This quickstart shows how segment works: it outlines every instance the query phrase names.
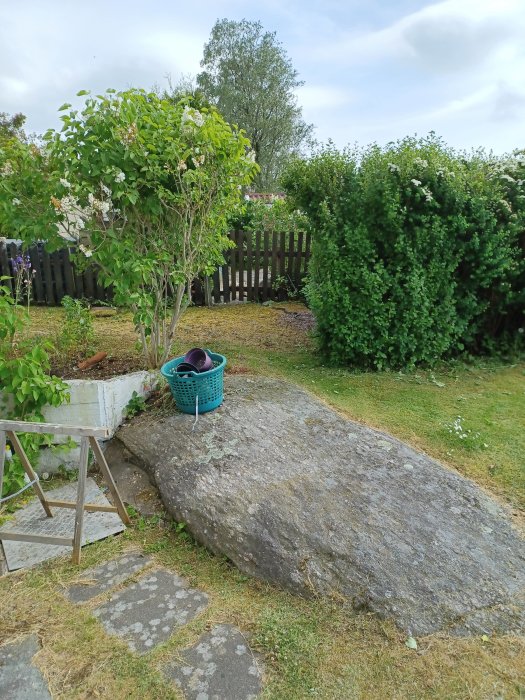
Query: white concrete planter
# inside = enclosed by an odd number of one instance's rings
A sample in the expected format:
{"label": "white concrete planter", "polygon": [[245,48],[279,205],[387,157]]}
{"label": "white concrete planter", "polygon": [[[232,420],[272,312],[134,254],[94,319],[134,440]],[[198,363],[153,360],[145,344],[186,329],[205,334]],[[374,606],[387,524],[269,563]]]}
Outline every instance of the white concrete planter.
{"label": "white concrete planter", "polygon": [[43,412],[47,422],[69,425],[84,425],[92,427],[104,426],[109,428],[112,437],[125,418],[124,411],[134,392],[146,398],[157,385],[160,377],[158,372],[140,371],[104,380],[76,379],[65,381],[70,387],[70,402],[57,407],[46,407]]}
{"label": "white concrete planter", "polygon": [[[95,427],[108,427],[112,437],[125,418],[125,410],[134,392],[146,399],[159,383],[160,373],[153,371],[140,371],[103,380],[80,379],[66,380],[70,388],[70,402],[57,407],[44,407],[43,414],[46,422],[68,425]],[[78,468],[79,448],[64,451],[52,449],[43,449],[38,459],[37,472],[55,473],[61,465],[68,469]],[[57,437],[56,444],[65,441]],[[0,405],[0,416],[2,411]]]}

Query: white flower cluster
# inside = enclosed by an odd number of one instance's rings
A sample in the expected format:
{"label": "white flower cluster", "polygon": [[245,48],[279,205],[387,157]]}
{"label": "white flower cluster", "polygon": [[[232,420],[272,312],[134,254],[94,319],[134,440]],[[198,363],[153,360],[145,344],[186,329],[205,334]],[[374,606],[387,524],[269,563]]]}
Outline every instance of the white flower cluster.
{"label": "white flower cluster", "polygon": [[[97,218],[101,219],[105,222],[109,221],[110,212],[118,213],[114,208],[111,199],[99,199],[89,192],[87,206],[82,206],[76,197],[70,194],[61,198],[51,197],[51,203],[61,217],[61,221],[57,223],[58,235],[68,241],[74,241],[79,243],[79,250],[87,257],[91,256],[92,252],[82,240],[86,241],[86,236],[83,232],[86,228],[86,223]],[[112,191],[101,183],[101,190],[108,198]]]}
{"label": "white flower cluster", "polygon": [[428,161],[424,159],[418,157],[414,159],[414,165],[416,165],[424,168],[428,167]]}
{"label": "white flower cluster", "polygon": [[247,152],[246,157],[246,159],[250,162],[255,163],[256,159],[256,154],[254,150],[252,149],[251,149]]}
{"label": "white flower cluster", "polygon": [[122,130],[120,136],[121,143],[126,146],[132,145],[136,140],[138,136],[138,130],[137,126],[135,122],[131,123],[126,129]]}
{"label": "white flower cluster", "polygon": [[438,168],[436,172],[437,176],[442,177],[448,177],[455,178],[455,172],[447,170],[446,168],[442,167]]}
{"label": "white flower cluster", "polygon": [[2,168],[0,170],[0,176],[5,177],[12,175],[14,171],[11,163],[8,159],[4,164]]}
{"label": "white flower cluster", "polygon": [[200,156],[192,157],[192,161],[196,169],[197,168],[198,168],[205,163],[205,156],[206,155],[202,154]]}
{"label": "white flower cluster", "polygon": [[[449,433],[454,435],[461,440],[469,439],[475,441],[479,440],[481,436],[479,432],[473,432],[469,429],[465,429],[463,424],[463,420],[461,416],[457,416],[453,423],[449,425]],[[488,447],[488,443],[483,443],[483,447],[486,448]]]}
{"label": "white flower cluster", "polygon": [[194,126],[198,127],[202,127],[204,123],[205,119],[204,115],[196,109],[190,107],[186,105],[183,112],[181,119],[181,123],[182,127]]}
{"label": "white flower cluster", "polygon": [[388,163],[388,168],[390,172],[395,173],[399,172],[400,170],[399,166],[393,163]]}
{"label": "white flower cluster", "polygon": [[67,189],[70,189],[71,185],[68,180],[64,178],[60,178],[60,184]]}
{"label": "white flower cluster", "polygon": [[414,186],[417,187],[421,185],[422,184],[421,181],[420,181],[416,179],[412,179],[411,181]]}
{"label": "white flower cluster", "polygon": [[115,178],[115,182],[118,183],[122,183],[126,178],[125,174],[123,171],[120,171],[116,174]]}
{"label": "white flower cluster", "polygon": [[15,197],[15,198],[12,199],[12,205],[15,206],[19,206],[21,203],[20,199],[19,199]]}
{"label": "white flower cluster", "polygon": [[425,197],[427,203],[428,201],[428,203],[434,200],[433,199],[432,193],[428,187],[422,187],[421,190]]}
{"label": "white flower cluster", "polygon": [[[187,170],[187,165],[185,161],[184,160],[180,160],[178,164],[178,170],[183,172],[183,171]],[[167,169],[169,169],[169,166],[167,166]]]}

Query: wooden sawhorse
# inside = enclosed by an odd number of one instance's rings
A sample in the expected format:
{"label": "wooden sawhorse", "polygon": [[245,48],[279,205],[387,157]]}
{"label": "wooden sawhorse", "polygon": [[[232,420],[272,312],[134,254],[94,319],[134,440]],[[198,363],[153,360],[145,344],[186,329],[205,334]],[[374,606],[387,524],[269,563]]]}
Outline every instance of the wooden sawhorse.
{"label": "wooden sawhorse", "polygon": [[[0,420],[0,497],[1,495],[5,461],[6,437],[10,441],[26,472],[47,516],[53,518],[52,507],[76,509],[74,533],[73,538],[47,536],[13,532],[0,532],[0,539],[56,545],[72,546],[73,550],[72,561],[76,564],[80,564],[84,511],[117,512],[124,524],[131,525],[130,520],[97,439],[109,438],[109,430],[105,427],[84,427],[6,420]],[[81,438],[80,460],[77,496],[76,502],[49,500],[43,491],[36,475],[16,434],[18,432],[49,434],[77,437]],[[89,451],[91,446],[97,463],[114,501],[115,506],[85,503],[85,492]]]}

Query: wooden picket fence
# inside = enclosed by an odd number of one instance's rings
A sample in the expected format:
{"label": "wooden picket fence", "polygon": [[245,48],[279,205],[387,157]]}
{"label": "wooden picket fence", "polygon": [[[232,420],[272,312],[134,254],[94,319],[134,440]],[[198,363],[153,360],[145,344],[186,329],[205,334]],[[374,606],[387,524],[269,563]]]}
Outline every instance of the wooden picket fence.
{"label": "wooden picket fence", "polygon": [[[282,233],[234,231],[229,235],[235,246],[225,253],[224,263],[207,280],[195,280],[192,291],[193,302],[198,305],[236,301],[256,301],[283,300],[299,292],[303,284],[310,256],[311,235],[307,233],[287,234]],[[32,284],[32,303],[54,306],[59,305],[66,294],[74,298],[85,298],[93,302],[112,303],[112,290],[103,286],[98,280],[96,265],[91,265],[82,271],[77,269],[67,248],[51,253],[47,252],[43,244],[39,243],[28,248],[24,253],[29,255],[33,273]],[[17,243],[12,243],[0,244],[0,276],[13,277],[12,261],[22,253]],[[11,288],[11,280],[4,280],[3,284]]]}

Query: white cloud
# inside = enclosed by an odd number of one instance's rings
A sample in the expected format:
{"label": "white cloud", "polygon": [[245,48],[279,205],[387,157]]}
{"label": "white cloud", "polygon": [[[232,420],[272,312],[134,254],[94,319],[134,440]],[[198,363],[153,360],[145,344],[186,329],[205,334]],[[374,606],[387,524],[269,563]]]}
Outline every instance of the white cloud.
{"label": "white cloud", "polygon": [[353,98],[349,91],[334,86],[324,85],[303,85],[296,90],[299,103],[306,111],[321,111],[328,110],[343,106],[351,102]]}

